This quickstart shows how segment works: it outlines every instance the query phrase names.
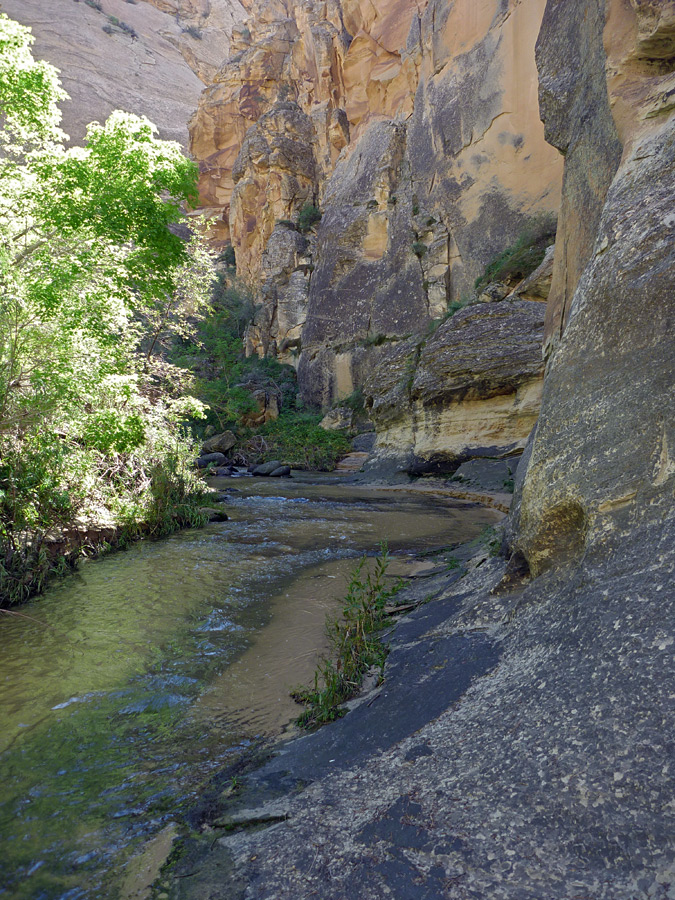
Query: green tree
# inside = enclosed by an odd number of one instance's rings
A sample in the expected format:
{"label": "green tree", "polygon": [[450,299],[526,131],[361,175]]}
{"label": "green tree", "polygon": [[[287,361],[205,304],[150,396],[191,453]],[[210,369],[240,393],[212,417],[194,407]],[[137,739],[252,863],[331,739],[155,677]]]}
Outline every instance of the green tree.
{"label": "green tree", "polygon": [[[76,512],[103,506],[119,520],[147,515],[153,499],[151,473],[168,466],[189,492],[189,479],[175,460],[182,454],[176,426],[187,407],[193,414],[199,404],[158,388],[157,369],[149,363],[167,329],[188,330],[192,318],[206,302],[212,278],[210,259],[198,242],[181,236],[184,206],[196,198],[197,169],[175,143],[158,140],[149,120],[117,111],[103,124],[89,125],[85,147],[66,148],[58,104],[65,96],[53,67],[32,57],[30,31],[0,14],[0,400],[0,544],[15,550],[17,537],[39,529],[71,520]],[[50,479],[35,478],[49,458]]]}

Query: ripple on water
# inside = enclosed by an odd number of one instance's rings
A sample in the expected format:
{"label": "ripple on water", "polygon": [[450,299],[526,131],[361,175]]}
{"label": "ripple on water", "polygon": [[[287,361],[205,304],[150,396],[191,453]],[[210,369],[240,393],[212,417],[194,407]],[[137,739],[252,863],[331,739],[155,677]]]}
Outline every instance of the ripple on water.
{"label": "ripple on water", "polygon": [[414,544],[421,548],[471,537],[496,517],[491,511],[468,515],[428,500],[411,502],[335,485],[246,484],[225,507],[232,520],[155,543],[148,542],[82,567],[77,575],[58,584],[25,611],[40,621],[6,620],[0,632],[0,743],[3,777],[0,781],[0,835],[4,856],[0,886],[14,900],[110,900],[118,895],[126,857],[146,839],[164,829],[180,803],[193,797],[204,779],[259,736],[278,732],[299,711],[288,697],[288,687],[309,680],[323,645],[325,615],[337,608],[356,557],[386,538],[394,549]]}

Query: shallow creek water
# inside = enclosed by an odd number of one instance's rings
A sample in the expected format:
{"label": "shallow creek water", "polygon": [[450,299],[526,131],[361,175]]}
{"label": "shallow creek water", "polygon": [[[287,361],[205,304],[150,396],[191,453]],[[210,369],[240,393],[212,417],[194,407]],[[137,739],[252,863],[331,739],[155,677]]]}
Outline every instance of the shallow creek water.
{"label": "shallow creek water", "polygon": [[21,617],[0,617],[0,896],[20,900],[80,900],[130,897],[128,860],[175,821],[180,806],[194,798],[209,775],[262,736],[278,735],[300,710],[289,697],[290,687],[309,682],[324,645],[324,618],[337,610],[356,559],[386,540],[400,570],[414,552],[471,539],[500,516],[493,511],[441,498],[338,484],[337,479],[214,480],[214,487],[232,492],[224,507],[231,521],[146,543],[82,566],[79,572],[52,587],[41,599],[21,608]]}

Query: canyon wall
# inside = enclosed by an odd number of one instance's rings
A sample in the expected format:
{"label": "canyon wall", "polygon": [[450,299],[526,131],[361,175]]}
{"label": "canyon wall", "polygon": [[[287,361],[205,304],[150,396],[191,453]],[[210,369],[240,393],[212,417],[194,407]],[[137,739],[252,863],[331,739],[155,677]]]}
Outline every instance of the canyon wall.
{"label": "canyon wall", "polygon": [[87,124],[92,121],[104,121],[115,108],[147,117],[157,125],[161,138],[179,141],[187,150],[188,139],[187,122],[197,105],[202,90],[229,53],[229,37],[233,27],[245,16],[245,7],[237,0],[95,0],[89,3],[83,0],[1,0],[0,11],[32,29],[35,39],[33,50],[35,57],[46,59],[59,69],[62,82],[71,99],[62,104],[64,130],[76,144],[82,142]]}
{"label": "canyon wall", "polygon": [[[607,4],[578,2],[565,9],[565,22],[576,30],[580,46],[594,46],[579,93],[578,73],[558,20],[561,7],[550,2],[540,48],[546,129],[568,145],[561,225],[563,240],[556,245],[556,268],[547,320],[552,338],[541,415],[521,479],[514,545],[535,575],[562,561],[577,561],[596,548],[660,527],[672,508],[675,479],[675,416],[673,335],[675,308],[672,283],[675,261],[675,3],[650,0],[608,0]],[[589,197],[587,222],[579,229],[579,199],[587,194],[592,174],[598,177]],[[585,95],[595,114],[580,118],[576,98]],[[579,155],[587,170],[581,176]]]}
{"label": "canyon wall", "polygon": [[[442,0],[357,3],[352,0],[311,3],[301,0],[257,0],[245,25],[234,33],[233,53],[204,94],[191,124],[191,146],[202,169],[201,198],[217,241],[234,245],[239,276],[258,287],[259,311],[248,337],[248,352],[275,356],[297,367],[304,401],[325,406],[365,385],[383,359],[383,347],[422,333],[456,301],[466,301],[487,264],[534,222],[550,228],[559,208],[562,155],[546,142],[538,111],[535,44],[545,7],[544,0]],[[305,204],[318,205],[324,215],[317,227],[301,235],[292,227]],[[523,423],[496,444],[507,447],[528,437]],[[491,340],[500,355],[498,331]]]}

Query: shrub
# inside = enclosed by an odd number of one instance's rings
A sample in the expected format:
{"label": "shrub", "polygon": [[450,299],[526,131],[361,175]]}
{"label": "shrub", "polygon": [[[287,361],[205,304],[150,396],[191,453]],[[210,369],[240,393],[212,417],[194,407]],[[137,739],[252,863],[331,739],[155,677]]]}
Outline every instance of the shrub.
{"label": "shrub", "polygon": [[478,290],[493,281],[512,282],[520,281],[535,271],[544,259],[546,248],[555,241],[556,225],[555,219],[548,217],[539,217],[531,221],[518,237],[516,241],[496,257],[492,261],[486,268],[483,274],[476,279],[474,287]]}
{"label": "shrub", "polygon": [[307,233],[314,225],[321,221],[322,215],[318,207],[310,203],[305,203],[299,213],[297,224],[298,230],[303,233]]}
{"label": "shrub", "polygon": [[286,411],[276,420],[271,421],[256,430],[254,446],[259,448],[252,462],[262,462],[279,459],[293,468],[306,470],[329,471],[335,468],[336,463],[351,450],[350,441],[341,433],[327,431],[320,427],[321,413],[294,411]]}
{"label": "shrub", "polygon": [[341,400],[336,402],[335,406],[342,407],[346,407],[358,414],[364,412],[365,408],[365,398],[361,388],[357,388],[349,395]]}
{"label": "shrub", "polygon": [[413,253],[420,259],[429,251],[427,245],[419,241],[415,241],[412,246]]}
{"label": "shrub", "polygon": [[362,343],[365,347],[380,346],[386,343],[390,340],[385,334],[379,333],[371,333],[364,338]]}
{"label": "shrub", "polygon": [[226,264],[229,268],[236,268],[236,256],[234,248],[231,244],[227,244],[220,256],[220,260]]}
{"label": "shrub", "polygon": [[137,39],[138,36],[134,28],[127,23],[123,21],[119,21],[117,24],[118,28],[123,32],[129,35],[133,39]]}
{"label": "shrub", "polygon": [[497,557],[501,555],[502,536],[501,532],[493,526],[486,526],[481,532],[479,538],[488,551],[491,557]]}

